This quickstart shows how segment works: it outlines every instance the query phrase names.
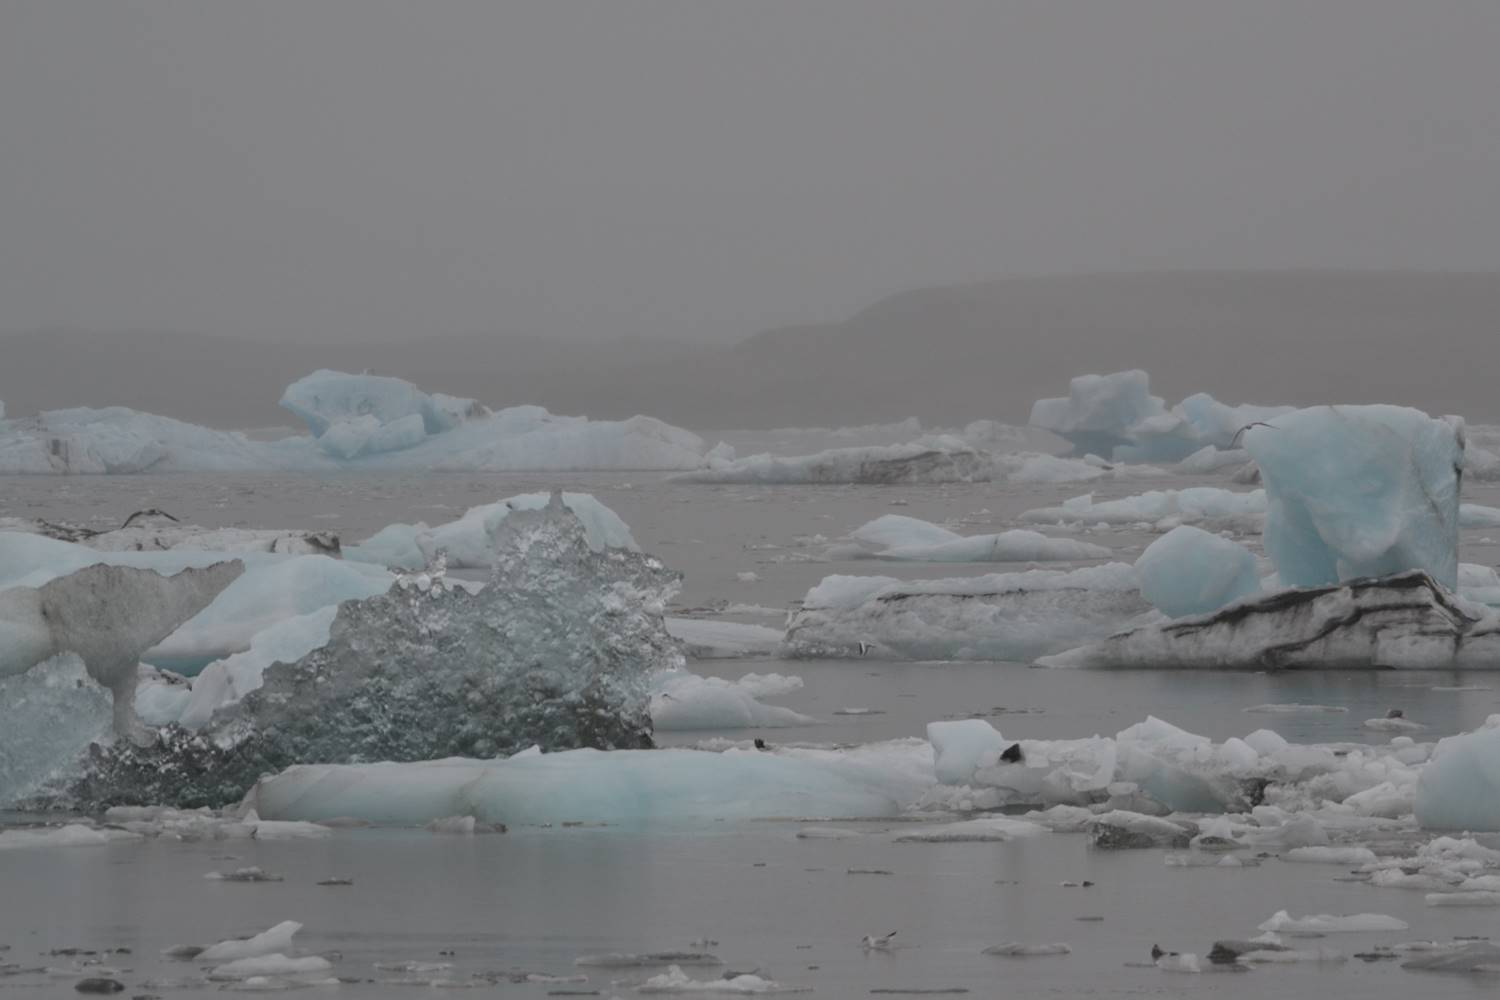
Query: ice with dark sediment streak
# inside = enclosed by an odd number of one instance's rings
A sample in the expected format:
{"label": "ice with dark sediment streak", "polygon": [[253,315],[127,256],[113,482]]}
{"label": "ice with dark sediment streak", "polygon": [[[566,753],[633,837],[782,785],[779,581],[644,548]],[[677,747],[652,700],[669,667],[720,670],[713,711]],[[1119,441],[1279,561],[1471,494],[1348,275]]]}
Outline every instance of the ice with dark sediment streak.
{"label": "ice with dark sediment streak", "polygon": [[53,805],[149,804],[216,805],[235,801],[262,776],[302,762],[421,761],[458,755],[487,758],[527,749],[622,748],[650,746],[649,692],[651,674],[683,665],[679,645],[664,628],[663,609],[680,579],[652,557],[620,549],[591,550],[582,523],[558,499],[541,510],[510,514],[496,532],[496,558],[490,584],[477,593],[401,580],[388,594],[341,604],[326,643],[295,662],[268,666],[262,687],[220,710],[195,734],[175,725],[159,729],[148,746],[92,747],[78,778],[44,796]]}
{"label": "ice with dark sediment streak", "polygon": [[889,577],[829,576],[810,591],[788,621],[786,652],[799,657],[863,657],[946,660],[984,659],[1023,660],[1112,633],[1150,610],[1137,588],[1135,572],[1128,564],[1111,563],[1068,571],[1038,570],[949,579],[904,581]]}
{"label": "ice with dark sediment streak", "polygon": [[1038,658],[1039,665],[1062,667],[1120,667],[1254,669],[1310,668],[1493,669],[1500,665],[1500,614],[1455,596],[1422,570],[1380,578],[1278,591],[1247,598],[1209,614],[1143,625],[1061,653]]}

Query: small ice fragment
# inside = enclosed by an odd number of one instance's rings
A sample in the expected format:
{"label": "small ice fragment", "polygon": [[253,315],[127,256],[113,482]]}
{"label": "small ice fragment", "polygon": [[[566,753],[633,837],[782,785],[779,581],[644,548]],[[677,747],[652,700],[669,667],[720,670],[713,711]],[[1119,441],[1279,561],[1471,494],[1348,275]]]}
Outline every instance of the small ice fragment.
{"label": "small ice fragment", "polygon": [[576,958],[574,964],[581,967],[627,968],[665,965],[676,966],[716,966],[724,964],[719,958],[707,952],[664,951],[641,953],[612,953],[587,955]]}
{"label": "small ice fragment", "polygon": [[1295,918],[1285,910],[1281,910],[1259,925],[1257,929],[1299,936],[1310,934],[1406,930],[1410,926],[1404,921],[1386,914],[1362,913],[1350,915],[1334,915],[1324,914]]}
{"label": "small ice fragment", "polygon": [[1008,942],[1003,944],[988,947],[982,950],[982,954],[995,956],[1014,957],[1026,957],[1060,955],[1070,954],[1072,950],[1068,943],[1025,944],[1018,942]]}
{"label": "small ice fragment", "polygon": [[292,958],[280,953],[272,953],[238,959],[216,967],[209,973],[209,980],[224,981],[244,980],[252,977],[271,976],[279,977],[294,976],[302,977],[325,972],[331,969],[331,963],[319,956]]}
{"label": "small ice fragment", "polygon": [[694,980],[677,965],[672,965],[666,972],[649,978],[636,989],[641,993],[718,993],[741,994],[772,994],[810,992],[810,988],[786,985],[751,974],[742,974],[729,979]]}
{"label": "small ice fragment", "polygon": [[1450,893],[1430,893],[1425,896],[1425,901],[1428,906],[1441,907],[1479,907],[1500,906],[1500,892],[1490,891],[1461,891]]}
{"label": "small ice fragment", "polygon": [[295,921],[286,920],[263,932],[247,939],[232,939],[220,942],[205,949],[196,957],[202,961],[222,962],[254,957],[278,952],[290,947],[293,938],[303,925]]}

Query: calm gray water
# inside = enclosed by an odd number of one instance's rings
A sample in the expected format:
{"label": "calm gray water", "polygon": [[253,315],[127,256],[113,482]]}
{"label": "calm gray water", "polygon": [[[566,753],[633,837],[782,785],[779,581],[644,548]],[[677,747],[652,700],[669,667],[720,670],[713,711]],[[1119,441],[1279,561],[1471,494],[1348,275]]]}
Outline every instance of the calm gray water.
{"label": "calm gray water", "polygon": [[[467,838],[408,831],[341,831],[315,842],[140,843],[0,853],[0,964],[64,966],[74,960],[43,953],[65,947],[132,949],[112,958],[131,995],[208,996],[218,990],[146,987],[147,981],[192,976],[195,967],[158,958],[162,947],[254,933],[286,918],[304,922],[299,949],[334,954],[339,976],[377,978],[374,962],[452,961],[454,979],[487,970],[590,975],[587,985],[501,984],[481,991],[528,998],[562,988],[625,996],[645,974],[574,969],[575,957],[593,952],[679,949],[708,936],[725,962],[833,997],[866,996],[875,988],[966,989],[976,996],[1492,996],[1497,977],[1418,975],[1385,963],[1267,968],[1240,974],[1175,975],[1126,965],[1147,960],[1151,945],[1204,954],[1215,937],[1248,936],[1273,912],[1388,912],[1411,922],[1408,933],[1340,935],[1312,943],[1352,953],[1371,944],[1492,932],[1493,912],[1427,908],[1419,894],[1333,881],[1337,867],[1281,864],[1231,870],[1166,868],[1161,851],[1097,852],[1075,834],[1007,844],[895,845],[888,824],[845,824],[865,835],[850,841],[797,840],[795,824],[764,822],[686,832],[549,829]],[[735,602],[783,609],[829,572],[945,577],[1020,567],[816,562],[817,535],[832,539],[885,512],[960,523],[968,534],[1004,529],[1020,511],[1085,492],[1088,486],[720,487],[665,483],[657,473],[547,476],[170,476],[0,479],[0,513],[111,525],[151,505],[202,525],[329,528],[354,541],[393,521],[448,521],[472,505],[555,486],[592,492],[624,517],[642,545],[685,573],[684,607]],[[1282,675],[1045,671],[1022,665],[742,660],[699,663],[693,669],[731,678],[752,670],[799,674],[806,687],[778,702],[824,720],[820,725],[778,730],[663,734],[663,743],[687,744],[713,736],[843,744],[923,734],[927,721],[985,714],[1006,736],[1040,739],[1114,733],[1152,714],[1218,740],[1267,726],[1297,741],[1384,740],[1360,724],[1394,706],[1430,726],[1423,739],[1471,728],[1500,708],[1500,675],[1315,672]],[[1009,940],[1070,943],[1071,956],[1022,959],[983,957],[981,948]],[[0,975],[0,996],[75,996],[66,979]],[[205,881],[204,872],[254,864],[286,876],[282,883],[244,885]],[[1280,701],[1338,705],[1345,714],[1247,715],[1246,707]],[[1151,536],[1104,531],[1087,536],[1131,560]],[[337,988],[339,996],[422,996],[434,990],[364,983]],[[1109,482],[1095,491],[1104,497],[1194,484],[1176,477],[1158,482]],[[1494,563],[1500,551],[1484,532],[1465,532],[1463,559]],[[861,935],[893,930],[906,946],[890,954],[862,952]],[[352,876],[351,887],[318,887],[317,879]],[[1495,504],[1493,487],[1465,498]],[[877,709],[877,715],[838,716],[846,708]],[[848,875],[850,868],[887,870],[889,875]],[[748,615],[739,619],[777,626],[776,617]],[[1479,685],[1479,691],[1434,691],[1434,687]],[[1086,879],[1093,888],[1064,888],[1059,882]]]}

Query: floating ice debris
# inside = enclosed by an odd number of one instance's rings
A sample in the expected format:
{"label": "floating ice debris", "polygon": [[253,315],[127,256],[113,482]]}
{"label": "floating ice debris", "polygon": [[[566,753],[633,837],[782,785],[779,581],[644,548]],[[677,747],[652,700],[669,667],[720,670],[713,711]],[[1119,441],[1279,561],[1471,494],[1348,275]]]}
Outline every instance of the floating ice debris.
{"label": "floating ice debris", "polygon": [[1027,660],[1091,637],[1102,638],[1149,610],[1138,589],[1133,568],[1120,562],[1068,571],[1038,570],[949,579],[903,581],[888,577],[830,576],[809,591],[788,622],[785,647],[792,656]]}
{"label": "floating ice debris", "polygon": [[1282,855],[1282,860],[1291,862],[1328,863],[1356,866],[1376,863],[1377,857],[1370,848],[1355,846],[1304,846],[1292,848]]}
{"label": "floating ice debris", "polygon": [[[290,947],[294,936],[303,925],[295,921],[287,920],[249,938],[222,941],[205,949],[196,956],[199,961],[223,962],[256,957],[279,952]],[[249,973],[254,974],[275,974],[271,973]]]}
{"label": "floating ice debris", "polygon": [[452,963],[440,962],[426,962],[413,960],[402,962],[377,962],[372,965],[376,970],[388,972],[411,973],[429,973],[444,972],[452,969]]}
{"label": "floating ice debris", "polygon": [[433,820],[425,825],[424,829],[431,833],[453,835],[469,835],[505,832],[505,827],[477,821],[471,814],[462,816],[451,816]]}
{"label": "floating ice debris", "polygon": [[1422,771],[1416,786],[1414,809],[1418,822],[1426,829],[1500,831],[1500,715],[1491,715],[1482,728],[1473,732],[1439,740],[1432,759]]}
{"label": "floating ice debris", "polygon": [[883,935],[865,934],[861,940],[861,947],[867,951],[892,951],[896,946],[894,939],[898,932],[892,931]]}
{"label": "floating ice debris", "polygon": [[1073,948],[1067,943],[1028,944],[1017,942],[1008,942],[983,949],[982,954],[994,956],[1011,957],[1029,957],[1063,955],[1070,954]]}
{"label": "floating ice debris", "polygon": [[1191,487],[1178,490],[1156,490],[1112,500],[1094,502],[1092,493],[1071,498],[1059,506],[1027,510],[1020,515],[1020,521],[1037,524],[1070,524],[1119,526],[1144,525],[1152,530],[1168,531],[1180,525],[1209,522],[1233,527],[1244,532],[1258,532],[1267,509],[1265,491],[1236,492],[1217,487]]}
{"label": "floating ice debris", "polygon": [[809,455],[786,457],[762,454],[739,459],[709,456],[706,467],[672,477],[678,481],[699,483],[894,484],[987,482],[994,476],[993,457],[955,436],[924,437],[908,444],[832,449]]}
{"label": "floating ice debris", "polygon": [[899,843],[957,843],[980,842],[1006,842],[1016,839],[1027,838],[1050,832],[1046,827],[1029,821],[1002,816],[987,817],[904,831],[895,836],[894,840]]}
{"label": "floating ice debris", "polygon": [[[458,519],[430,528],[424,524],[391,524],[364,542],[345,548],[344,559],[364,561],[412,571],[423,569],[443,553],[449,568],[488,568],[493,562],[493,536],[507,516],[517,511],[542,509],[550,502],[548,493],[529,493],[508,497],[494,503],[471,507]],[[616,548],[640,551],[627,524],[610,508],[588,493],[563,492],[563,505],[579,517],[589,546],[595,551]]]}
{"label": "floating ice debris", "polygon": [[319,956],[308,956],[293,958],[277,952],[233,960],[212,969],[207,976],[212,981],[248,980],[252,977],[297,977],[318,976],[332,969],[331,963]]}
{"label": "floating ice debris", "polygon": [[1297,950],[1280,947],[1271,948],[1263,946],[1255,950],[1238,955],[1238,962],[1246,964],[1291,964],[1307,962],[1322,963],[1340,963],[1348,960],[1343,954],[1333,949],[1325,948]]}
{"label": "floating ice debris", "polygon": [[206,873],[203,878],[210,880],[230,882],[280,882],[284,880],[282,875],[268,872],[257,866],[249,866],[229,871],[217,871]]}
{"label": "floating ice debris", "polygon": [[1192,953],[1170,953],[1155,959],[1154,963],[1157,968],[1165,972],[1184,973],[1200,973],[1202,969],[1197,955]]}
{"label": "floating ice debris", "polygon": [[1134,564],[1143,598],[1170,617],[1208,614],[1245,597],[1260,593],[1261,585],[1254,554],[1238,543],[1189,525],[1180,525],[1151,543]]}
{"label": "floating ice debris", "polygon": [[1135,849],[1159,847],[1186,848],[1194,832],[1175,822],[1157,817],[1121,810],[1113,810],[1094,817],[1089,826],[1091,842],[1096,847],[1107,849]]}
{"label": "floating ice debris", "polygon": [[661,951],[641,953],[612,953],[587,955],[576,958],[574,964],[581,967],[627,968],[668,965],[696,967],[719,966],[723,964],[718,957],[706,952]]}
{"label": "floating ice debris", "polygon": [[835,840],[856,839],[864,836],[859,831],[829,827],[808,826],[798,830],[795,838],[806,840]]}
{"label": "floating ice debris", "polygon": [[1071,379],[1068,397],[1038,399],[1033,405],[1030,423],[1063,437],[1074,445],[1074,454],[1091,453],[1113,457],[1116,462],[1178,462],[1205,448],[1233,449],[1241,428],[1254,422],[1267,420],[1290,411],[1291,407],[1229,406],[1204,393],[1193,394],[1169,410],[1163,399],[1150,395],[1148,373],[1139,369],[1103,375],[1084,375]]}
{"label": "floating ice debris", "polygon": [[1383,667],[1405,669],[1493,668],[1500,659],[1500,616],[1458,600],[1423,571],[1414,571],[1378,579],[1356,580],[1344,584],[1279,591],[1243,600],[1212,614],[1133,628],[1096,642],[1036,660],[1040,665],[1062,667],[1123,667],[1253,669],[1315,668],[1319,669]]}
{"label": "floating ice debris", "polygon": [[1426,905],[1436,907],[1487,907],[1500,906],[1500,891],[1461,891],[1447,893],[1430,893],[1425,896]]}
{"label": "floating ice debris", "polygon": [[654,728],[661,731],[779,727],[813,724],[818,720],[786,708],[762,703],[758,698],[784,694],[802,688],[801,678],[750,674],[736,681],[700,676],[679,670],[659,673],[654,679],[650,710]]}
{"label": "floating ice debris", "polygon": [[1427,726],[1405,718],[1403,712],[1398,709],[1392,709],[1385,717],[1366,720],[1363,724],[1364,728],[1377,731],[1392,732],[1412,732],[1426,730]]}
{"label": "floating ice debris", "polygon": [[1370,913],[1347,915],[1333,915],[1323,914],[1294,918],[1285,910],[1281,910],[1258,926],[1260,930],[1296,936],[1351,932],[1398,931],[1409,929],[1409,925],[1401,919],[1386,915]]}
{"label": "floating ice debris", "polygon": [[686,654],[692,659],[728,659],[750,657],[772,658],[776,655],[785,635],[781,630],[759,625],[697,618],[667,617],[666,622],[667,631],[684,644]]}
{"label": "floating ice debris", "polygon": [[966,537],[935,524],[902,515],[886,515],[867,523],[849,534],[851,538],[867,547],[852,553],[871,558],[898,561],[965,562],[1025,562],[1063,560],[1093,560],[1110,558],[1111,550],[1102,546],[1067,538],[1051,538],[1038,532],[1018,529],[1000,533]]}
{"label": "floating ice debris", "polygon": [[1493,528],[1500,527],[1500,508],[1468,503],[1462,503],[1459,510],[1459,527],[1464,528]]}
{"label": "floating ice debris", "polygon": [[1253,953],[1262,955],[1278,952],[1285,952],[1291,950],[1264,935],[1260,938],[1245,940],[1227,939],[1216,941],[1207,956],[1210,963],[1217,965],[1226,965],[1238,962],[1242,957]]}
{"label": "floating ice debris", "polygon": [[1464,443],[1462,421],[1435,420],[1420,411],[1396,406],[1319,406],[1276,417],[1267,425],[1251,427],[1243,436],[1244,445],[1262,471],[1269,503],[1264,545],[1284,583],[1294,586],[1320,586],[1358,578],[1391,576],[1413,570],[1424,571],[1449,590],[1457,586],[1457,548],[1459,521],[1459,478],[1463,465]]}
{"label": "floating ice debris", "polygon": [[1402,969],[1417,971],[1465,972],[1486,971],[1500,971],[1500,946],[1486,942],[1474,942],[1460,947],[1450,948],[1410,959],[1402,963]]}
{"label": "floating ice debris", "polygon": [[1350,710],[1345,706],[1296,703],[1271,703],[1253,706],[1243,709],[1244,713],[1265,714],[1337,714],[1346,713]]}
{"label": "floating ice debris", "polygon": [[40,829],[11,829],[0,832],[0,850],[31,847],[80,846],[96,846],[121,841],[140,840],[140,835],[123,830],[107,828],[98,828],[77,824],[70,824],[61,827]]}
{"label": "floating ice debris", "polygon": [[773,994],[811,992],[809,987],[791,986],[750,974],[740,975],[730,979],[694,980],[677,965],[672,965],[666,972],[649,978],[636,989],[640,993],[717,993],[740,994]]}
{"label": "floating ice debris", "polygon": [[885,714],[884,710],[865,707],[847,707],[845,708],[835,709],[831,714],[841,716],[857,716],[880,715]]}

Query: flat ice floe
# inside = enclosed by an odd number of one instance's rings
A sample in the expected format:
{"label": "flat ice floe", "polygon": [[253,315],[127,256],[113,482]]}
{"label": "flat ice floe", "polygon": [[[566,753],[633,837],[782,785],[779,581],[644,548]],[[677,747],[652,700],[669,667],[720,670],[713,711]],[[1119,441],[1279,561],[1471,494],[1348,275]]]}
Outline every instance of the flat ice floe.
{"label": "flat ice floe", "polygon": [[710,456],[706,467],[677,476],[680,481],[701,483],[894,484],[986,482],[993,477],[993,461],[990,455],[953,436],[939,436],[903,444],[832,449],[810,455],[785,457],[763,454],[737,459]]}
{"label": "flat ice floe", "polygon": [[1161,531],[1167,531],[1182,524],[1209,522],[1230,524],[1241,532],[1259,532],[1267,510],[1265,490],[1238,492],[1216,487],[1203,486],[1180,489],[1156,490],[1112,500],[1095,502],[1092,493],[1072,498],[1058,506],[1032,509],[1020,514],[1021,521],[1036,524],[1130,525],[1145,524]]}
{"label": "flat ice floe", "polygon": [[751,674],[736,681],[694,675],[685,671],[667,671],[655,677],[650,709],[653,727],[656,731],[717,730],[744,728],[770,728],[814,724],[818,720],[784,707],[764,704],[759,698],[788,694],[802,688],[802,678]]}
{"label": "flat ice floe", "polygon": [[800,609],[791,614],[785,639],[790,655],[817,657],[876,657],[943,660],[958,659],[1027,660],[1092,637],[1102,638],[1150,610],[1137,589],[1134,570],[1126,564],[1111,563],[1069,571],[1039,570],[951,579],[904,581],[889,577],[829,576],[807,593]]}
{"label": "flat ice floe", "polygon": [[1111,550],[1103,546],[1068,538],[1052,538],[1038,532],[1022,529],[966,537],[939,525],[903,515],[884,515],[850,532],[850,538],[860,545],[849,556],[896,561],[983,562],[1084,561],[1110,558]]}

